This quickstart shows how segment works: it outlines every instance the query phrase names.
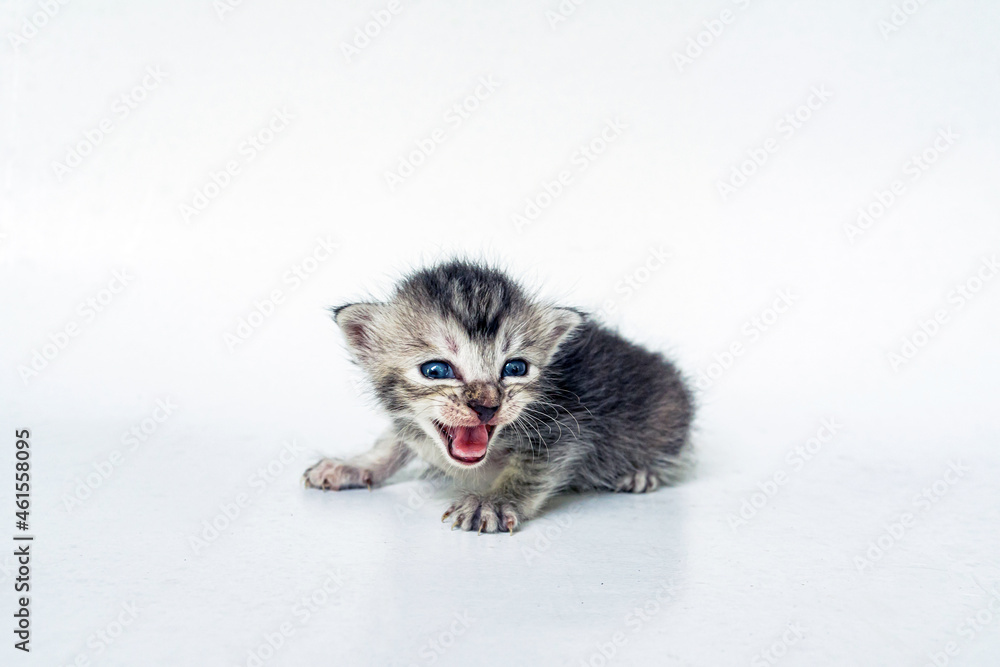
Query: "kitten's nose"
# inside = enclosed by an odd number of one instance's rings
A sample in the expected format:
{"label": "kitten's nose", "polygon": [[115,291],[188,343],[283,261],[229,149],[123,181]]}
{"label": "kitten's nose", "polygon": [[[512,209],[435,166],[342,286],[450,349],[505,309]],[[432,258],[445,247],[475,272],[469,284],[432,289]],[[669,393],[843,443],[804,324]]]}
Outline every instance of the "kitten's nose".
{"label": "kitten's nose", "polygon": [[499,408],[499,405],[493,406],[488,406],[476,403],[468,403],[469,407],[475,411],[479,417],[480,421],[485,424],[492,418]]}

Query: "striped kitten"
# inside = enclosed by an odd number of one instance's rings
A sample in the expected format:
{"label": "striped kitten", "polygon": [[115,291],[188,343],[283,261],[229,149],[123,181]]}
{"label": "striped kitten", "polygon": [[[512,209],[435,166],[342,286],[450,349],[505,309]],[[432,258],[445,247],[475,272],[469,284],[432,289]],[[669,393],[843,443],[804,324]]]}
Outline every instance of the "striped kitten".
{"label": "striped kitten", "polygon": [[403,280],[387,303],[354,303],[334,309],[334,318],[344,333],[354,359],[371,378],[379,401],[393,422],[369,452],[346,460],[322,459],[304,473],[305,486],[329,491],[378,486],[416,455],[453,479],[460,492],[442,519],[454,518],[453,527],[482,532],[513,531],[520,523],[537,515],[553,495],[566,490],[648,492],[676,478],[687,453],[693,409],[691,394],[677,370],[660,355],[636,346],[573,310],[537,303],[503,272],[469,262],[455,261],[417,272]]}

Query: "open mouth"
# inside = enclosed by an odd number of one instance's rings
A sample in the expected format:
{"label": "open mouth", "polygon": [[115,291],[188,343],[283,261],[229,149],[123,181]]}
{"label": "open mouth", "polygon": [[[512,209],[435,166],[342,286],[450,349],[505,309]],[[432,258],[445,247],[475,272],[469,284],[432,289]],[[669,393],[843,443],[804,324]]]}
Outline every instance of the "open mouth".
{"label": "open mouth", "polygon": [[434,421],[435,426],[445,443],[450,457],[461,464],[470,465],[478,463],[486,457],[488,445],[496,426],[492,425],[462,426],[448,426]]}

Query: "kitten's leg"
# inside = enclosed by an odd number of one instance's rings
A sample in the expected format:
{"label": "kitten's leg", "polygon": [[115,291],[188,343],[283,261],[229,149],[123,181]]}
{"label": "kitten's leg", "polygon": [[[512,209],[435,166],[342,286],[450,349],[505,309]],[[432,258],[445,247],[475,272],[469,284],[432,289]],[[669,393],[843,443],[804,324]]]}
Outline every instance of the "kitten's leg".
{"label": "kitten's leg", "polygon": [[318,488],[324,490],[342,490],[366,487],[370,489],[384,481],[397,471],[411,459],[412,453],[408,446],[391,429],[380,437],[370,451],[346,460],[332,459],[322,459],[304,472],[303,479],[306,488]]}
{"label": "kitten's leg", "polygon": [[[657,451],[647,458],[644,465],[638,465],[632,470],[620,471],[617,477],[612,477],[612,481],[608,485],[608,489],[616,492],[645,493],[654,491],[661,486],[670,485],[684,478],[691,468],[693,461],[689,447],[684,440],[679,447],[670,447],[667,452]],[[680,453],[667,453],[676,451]]]}
{"label": "kitten's leg", "polygon": [[512,532],[520,523],[536,516],[550,497],[566,486],[569,475],[569,461],[547,460],[543,462],[535,462],[513,454],[510,460],[486,493],[468,493],[455,501],[443,515],[442,522],[450,517],[454,518],[453,528],[480,532]]}

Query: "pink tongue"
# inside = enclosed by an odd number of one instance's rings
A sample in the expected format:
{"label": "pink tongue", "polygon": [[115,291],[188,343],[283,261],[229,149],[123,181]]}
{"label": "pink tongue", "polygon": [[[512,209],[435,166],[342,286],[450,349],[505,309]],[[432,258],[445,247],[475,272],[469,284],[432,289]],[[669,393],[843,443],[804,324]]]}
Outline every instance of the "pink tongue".
{"label": "pink tongue", "polygon": [[488,442],[488,434],[485,424],[474,427],[452,427],[450,431],[453,453],[462,458],[471,459],[481,458],[486,453]]}

